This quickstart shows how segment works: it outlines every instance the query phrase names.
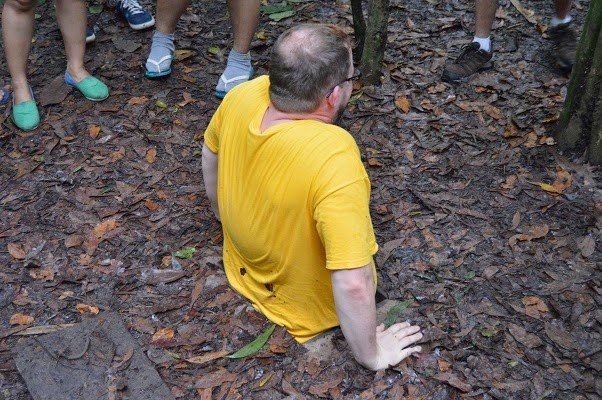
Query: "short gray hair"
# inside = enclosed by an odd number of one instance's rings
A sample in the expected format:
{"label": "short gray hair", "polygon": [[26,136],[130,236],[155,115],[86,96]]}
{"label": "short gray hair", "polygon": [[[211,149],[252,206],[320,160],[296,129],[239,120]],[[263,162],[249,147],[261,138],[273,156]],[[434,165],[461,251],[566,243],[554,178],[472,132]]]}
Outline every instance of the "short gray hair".
{"label": "short gray hair", "polygon": [[279,111],[307,113],[314,112],[331,89],[347,78],[351,64],[349,53],[351,48],[351,42],[347,33],[341,28],[335,25],[327,24],[300,24],[284,32],[277,40],[272,50],[270,66],[270,85],[269,94],[271,102]]}

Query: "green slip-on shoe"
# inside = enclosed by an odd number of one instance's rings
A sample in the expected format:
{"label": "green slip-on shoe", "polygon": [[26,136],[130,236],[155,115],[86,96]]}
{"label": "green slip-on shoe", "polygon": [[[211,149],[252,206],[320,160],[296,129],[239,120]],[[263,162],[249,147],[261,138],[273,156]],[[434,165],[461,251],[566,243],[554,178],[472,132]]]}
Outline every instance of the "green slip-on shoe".
{"label": "green slip-on shoe", "polygon": [[31,87],[30,86],[30,90],[32,95],[32,100],[19,103],[15,105],[14,102],[14,92],[12,98],[12,118],[15,125],[20,129],[24,131],[29,131],[37,128],[40,122],[40,117],[35,101]]}
{"label": "green slip-on shoe", "polygon": [[102,82],[96,78],[92,76],[87,77],[82,80],[78,83],[73,80],[67,72],[65,72],[64,79],[66,84],[75,88],[82,93],[83,96],[88,99],[94,101],[101,101],[106,99],[109,95],[109,90],[107,86]]}

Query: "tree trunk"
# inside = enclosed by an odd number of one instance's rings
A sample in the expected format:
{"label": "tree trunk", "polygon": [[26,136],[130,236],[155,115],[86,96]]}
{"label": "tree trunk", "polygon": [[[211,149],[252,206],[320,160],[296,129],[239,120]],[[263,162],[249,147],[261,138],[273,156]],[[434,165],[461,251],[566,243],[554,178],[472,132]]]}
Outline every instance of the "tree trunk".
{"label": "tree trunk", "polygon": [[363,13],[362,0],[351,0],[351,6],[353,21],[354,30],[357,47],[355,53],[354,58],[356,62],[360,62],[363,52],[364,45],[365,41],[366,25]]}
{"label": "tree trunk", "polygon": [[382,74],[382,67],[387,39],[387,30],[389,11],[389,0],[369,0],[368,9],[368,22],[366,26],[365,37],[360,64],[360,69],[363,75],[362,79],[365,83],[373,85],[380,83],[380,78]]}
{"label": "tree trunk", "polygon": [[591,0],[581,39],[579,44],[566,99],[564,110],[560,118],[557,134],[557,139],[559,147],[564,150],[570,149],[582,153],[586,153],[586,159],[592,163],[597,164],[602,163],[602,28],[602,0]]}

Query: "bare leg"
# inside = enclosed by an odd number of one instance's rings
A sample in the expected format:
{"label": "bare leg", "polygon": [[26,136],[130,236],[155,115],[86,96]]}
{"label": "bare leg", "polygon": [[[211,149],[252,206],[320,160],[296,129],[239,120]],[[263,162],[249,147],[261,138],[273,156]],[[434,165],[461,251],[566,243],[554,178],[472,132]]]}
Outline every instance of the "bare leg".
{"label": "bare leg", "polygon": [[175,31],[177,23],[181,16],[186,10],[187,7],[191,4],[191,0],[157,0],[156,19],[156,30],[162,33],[173,34]]}
{"label": "bare leg", "polygon": [[86,4],[84,0],[56,0],[57,21],[63,37],[67,59],[67,72],[77,83],[90,75],[85,69],[84,64],[86,29]]}
{"label": "bare leg", "polygon": [[[492,27],[495,17],[495,13],[497,9],[498,5],[497,0],[475,0],[475,37],[480,38],[485,38],[489,37],[491,33]],[[561,0],[555,0],[558,1],[563,1]]]}
{"label": "bare leg", "polygon": [[571,0],[554,0],[554,9],[556,17],[561,20],[566,18],[569,14],[569,13],[571,6]]}
{"label": "bare leg", "polygon": [[2,17],[2,27],[5,52],[9,72],[11,76],[11,80],[15,103],[16,104],[32,100],[26,74],[27,61],[31,46],[31,41],[33,36],[34,18],[34,12],[37,4],[37,0],[6,0],[3,10]]}
{"label": "bare leg", "polygon": [[233,49],[238,53],[244,54],[249,51],[250,45],[255,33],[259,19],[261,0],[229,0],[227,1],[234,38],[234,42]]}

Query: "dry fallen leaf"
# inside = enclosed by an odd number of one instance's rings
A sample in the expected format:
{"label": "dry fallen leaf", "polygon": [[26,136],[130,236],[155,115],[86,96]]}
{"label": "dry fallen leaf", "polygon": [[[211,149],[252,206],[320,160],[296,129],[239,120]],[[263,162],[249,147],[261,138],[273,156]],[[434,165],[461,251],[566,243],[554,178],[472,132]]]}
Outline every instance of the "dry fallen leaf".
{"label": "dry fallen leaf", "polygon": [[183,107],[190,103],[197,101],[193,99],[191,94],[187,92],[184,92],[183,95],[184,101],[183,101],[179,103],[178,104],[179,107]]}
{"label": "dry fallen leaf", "polygon": [[21,244],[15,243],[9,243],[7,247],[8,251],[12,257],[13,256],[16,259],[25,259],[26,257],[26,253]]}
{"label": "dry fallen leaf", "polygon": [[157,150],[154,148],[152,148],[148,150],[146,154],[146,158],[147,162],[152,164],[153,163],[156,161]]}
{"label": "dry fallen leaf", "polygon": [[200,356],[196,356],[186,359],[187,362],[195,364],[203,364],[216,359],[221,358],[229,354],[229,352],[227,351],[220,351],[216,352],[212,352],[206,353]]}
{"label": "dry fallen leaf", "polygon": [[409,111],[409,102],[406,96],[401,96],[395,100],[395,105],[401,110],[405,113],[408,113]]}
{"label": "dry fallen leaf", "polygon": [[87,305],[87,304],[80,303],[76,305],[76,307],[77,311],[81,314],[98,314],[99,312],[99,308],[94,306]]}
{"label": "dry fallen leaf", "polygon": [[151,344],[159,342],[163,340],[169,339],[173,338],[175,334],[174,330],[166,328],[165,328],[156,332],[153,336],[150,341]]}
{"label": "dry fallen leaf", "polygon": [[148,100],[148,98],[144,96],[140,96],[142,97],[133,97],[128,100],[128,103],[131,104],[138,105],[146,103]]}
{"label": "dry fallen leaf", "polygon": [[527,296],[522,298],[522,302],[525,307],[526,314],[534,318],[541,319],[541,313],[545,313],[549,311],[547,305],[539,298],[535,296]]}
{"label": "dry fallen leaf", "polygon": [[158,203],[154,202],[149,199],[146,199],[145,202],[145,208],[146,206],[149,210],[154,211],[158,209],[159,205]]}
{"label": "dry fallen leaf", "polygon": [[92,233],[95,237],[99,239],[103,236],[108,232],[114,229],[118,226],[117,221],[114,219],[110,219],[108,220],[98,224],[92,231]]}
{"label": "dry fallen leaf", "polygon": [[451,364],[445,361],[441,360],[437,360],[438,366],[441,372],[442,371],[446,371],[450,369],[451,368]]}
{"label": "dry fallen leaf", "polygon": [[35,319],[31,316],[26,315],[22,314],[15,314],[11,316],[9,323],[12,325],[30,325],[34,320]]}
{"label": "dry fallen leaf", "polygon": [[580,250],[583,257],[589,257],[594,253],[596,244],[594,238],[591,236],[587,236],[582,239],[582,241],[577,245]]}
{"label": "dry fallen leaf", "polygon": [[557,193],[562,193],[571,186],[572,182],[572,178],[571,174],[566,171],[559,168],[556,174],[556,179],[552,185]]}
{"label": "dry fallen leaf", "polygon": [[527,233],[514,235],[509,239],[509,245],[513,248],[517,243],[519,241],[530,241],[534,239],[542,238],[542,237],[546,236],[549,231],[548,225],[537,225],[529,228]]}
{"label": "dry fallen leaf", "polygon": [[376,166],[381,167],[385,165],[377,160],[378,159],[372,158],[368,158],[368,164],[371,166]]}
{"label": "dry fallen leaf", "polygon": [[90,125],[88,131],[89,129],[89,135],[92,139],[96,139],[98,136],[101,130],[101,127],[93,124],[94,125]]}

